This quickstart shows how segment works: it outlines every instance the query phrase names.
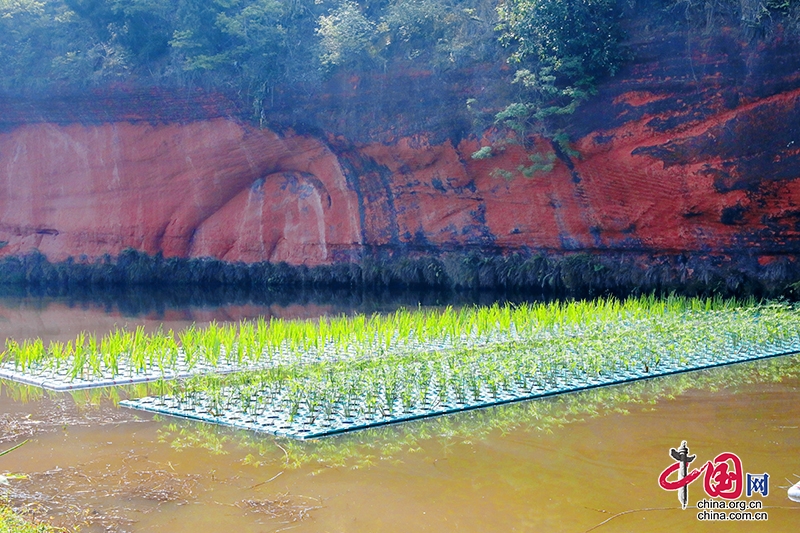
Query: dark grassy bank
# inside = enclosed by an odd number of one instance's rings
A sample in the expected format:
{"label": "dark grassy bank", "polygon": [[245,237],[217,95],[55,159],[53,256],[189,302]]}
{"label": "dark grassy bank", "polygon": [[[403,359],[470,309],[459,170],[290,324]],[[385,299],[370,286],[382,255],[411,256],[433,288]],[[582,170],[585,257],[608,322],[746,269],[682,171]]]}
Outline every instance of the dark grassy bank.
{"label": "dark grassy bank", "polygon": [[178,301],[212,299],[230,300],[261,298],[281,300],[282,290],[308,290],[310,294],[327,294],[335,300],[343,290],[420,290],[432,293],[474,291],[525,292],[553,296],[585,297],[673,292],[689,296],[716,294],[728,296],[793,297],[800,288],[800,268],[791,256],[771,256],[767,261],[754,255],[667,254],[621,253],[515,253],[504,255],[476,251],[421,255],[416,257],[376,254],[357,263],[343,263],[311,267],[276,263],[230,263],[210,258],[189,259],[154,256],[127,249],[116,258],[108,256],[93,262],[66,261],[53,263],[40,253],[2,258],[0,262],[0,287],[5,294],[29,292],[54,296],[82,291],[88,294],[94,289],[143,287],[164,288],[175,291]]}

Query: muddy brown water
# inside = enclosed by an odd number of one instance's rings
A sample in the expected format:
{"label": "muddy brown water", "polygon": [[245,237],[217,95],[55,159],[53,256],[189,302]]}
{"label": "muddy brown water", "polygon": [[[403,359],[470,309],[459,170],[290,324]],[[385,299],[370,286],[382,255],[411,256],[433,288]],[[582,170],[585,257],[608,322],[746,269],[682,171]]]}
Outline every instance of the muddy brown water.
{"label": "muddy brown water", "polygon": [[[89,394],[51,394],[4,384],[0,393],[0,450],[30,438],[22,448],[0,459],[0,472],[21,472],[30,476],[2,489],[14,506],[62,527],[81,525],[84,532],[404,532],[415,531],[458,532],[717,531],[795,531],[800,520],[800,506],[787,499],[786,488],[800,478],[800,357],[785,357],[715,369],[383,428],[312,442],[298,442],[126,410]],[[673,462],[667,453],[686,439],[699,464],[727,450],[740,456],[745,473],[770,473],[769,495],[750,498],[763,501],[768,522],[700,522],[695,509],[680,510],[676,493],[658,487],[658,475]],[[700,479],[689,487],[689,506],[706,496]]]}
{"label": "muddy brown water", "polygon": [[314,318],[328,314],[341,314],[349,309],[331,305],[263,305],[249,304],[185,307],[131,314],[122,312],[119,308],[93,304],[73,305],[61,299],[41,299],[25,298],[13,302],[0,298],[0,334],[3,338],[28,339],[39,337],[45,342],[74,340],[77,334],[83,331],[101,336],[118,328],[134,329],[141,324],[150,333],[158,329],[178,331],[194,324],[204,326],[215,320],[220,323],[265,317],[268,321],[271,317],[288,319],[301,318]]}

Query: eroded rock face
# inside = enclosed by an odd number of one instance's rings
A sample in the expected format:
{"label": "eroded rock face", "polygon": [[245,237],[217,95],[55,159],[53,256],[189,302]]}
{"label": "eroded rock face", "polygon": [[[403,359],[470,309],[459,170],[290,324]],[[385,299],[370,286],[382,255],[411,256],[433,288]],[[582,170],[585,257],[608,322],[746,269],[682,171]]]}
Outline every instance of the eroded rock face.
{"label": "eroded rock face", "polygon": [[159,125],[115,123],[92,126],[36,124],[22,126],[0,136],[0,240],[8,242],[1,252],[14,255],[36,248],[54,261],[71,256],[92,258],[133,248],[152,254],[162,252],[167,256],[210,256],[230,260],[324,264],[361,247],[357,199],[347,185],[335,155],[317,140],[289,135],[281,137],[267,130],[254,130],[232,120],[220,119],[182,124]]}
{"label": "eroded rock face", "polygon": [[[744,43],[724,32],[686,45],[686,34],[638,44],[636,60],[602,87],[598,97],[584,105],[569,126],[579,158],[560,153],[552,171],[526,179],[516,170],[531,155],[515,144],[490,159],[473,160],[470,154],[486,143],[464,134],[459,141],[442,140],[441,132],[426,132],[378,140],[350,139],[322,123],[316,136],[271,132],[226,117],[155,125],[140,121],[61,125],[44,122],[17,125],[0,134],[0,240],[6,243],[0,254],[20,254],[36,248],[53,260],[114,255],[128,247],[169,256],[214,257],[229,261],[268,261],[312,265],[352,260],[377,249],[404,252],[462,249],[585,251],[749,253],[767,258],[800,252],[800,99],[800,55],[792,43],[777,38],[770,46]],[[490,176],[498,168],[517,174],[511,181]],[[550,144],[539,140],[530,151],[551,152]]]}

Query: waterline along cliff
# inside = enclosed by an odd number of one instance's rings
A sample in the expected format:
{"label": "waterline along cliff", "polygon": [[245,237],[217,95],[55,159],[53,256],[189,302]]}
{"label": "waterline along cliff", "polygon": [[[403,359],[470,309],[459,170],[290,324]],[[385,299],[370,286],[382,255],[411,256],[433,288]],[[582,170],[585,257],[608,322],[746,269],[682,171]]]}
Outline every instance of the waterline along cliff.
{"label": "waterline along cliff", "polygon": [[[607,76],[566,122],[569,149],[541,135],[523,143],[503,143],[503,128],[475,120],[475,107],[496,112],[498,97],[508,93],[509,66],[485,63],[469,72],[425,70],[368,71],[357,76],[335,74],[320,84],[278,86],[266,100],[257,124],[249,111],[222,92],[183,89],[103,88],[88,94],[5,98],[0,107],[0,255],[26,271],[5,281],[36,277],[25,264],[31,253],[40,254],[35,264],[97,265],[134,250],[161,263],[211,258],[253,277],[251,265],[284,263],[305,269],[298,279],[316,281],[308,272],[339,268],[341,284],[357,284],[367,278],[365,265],[388,272],[369,275],[370,283],[579,288],[668,287],[681,284],[703,290],[770,292],[800,280],[796,257],[800,247],[800,61],[796,39],[777,32],[768,39],[752,39],[739,30],[722,27],[707,32],[685,27],[658,33],[632,23],[624,43],[629,57],[613,76]],[[518,170],[533,161],[549,161],[547,168],[528,177]],[[491,158],[472,157],[485,146],[493,146]]]}

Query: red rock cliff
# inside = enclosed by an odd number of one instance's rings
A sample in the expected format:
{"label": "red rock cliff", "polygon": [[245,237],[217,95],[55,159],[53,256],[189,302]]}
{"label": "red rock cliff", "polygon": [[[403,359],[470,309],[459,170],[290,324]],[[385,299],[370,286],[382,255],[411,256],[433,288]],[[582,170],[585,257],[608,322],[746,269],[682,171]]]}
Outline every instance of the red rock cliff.
{"label": "red rock cliff", "polygon": [[316,105],[315,136],[259,129],[217,113],[198,120],[151,124],[138,115],[87,124],[18,120],[0,135],[0,254],[18,254],[36,248],[55,261],[71,256],[92,258],[130,248],[172,256],[211,256],[230,261],[279,261],[310,265],[352,260],[373,249],[406,251],[478,248],[652,253],[685,251],[753,254],[765,258],[798,252],[800,220],[800,55],[792,44],[776,38],[770,45],[745,43],[724,32],[712,37],[679,35],[635,44],[636,58],[618,76],[605,82],[598,96],[581,108],[570,128],[580,158],[561,156],[552,172],[531,178],[497,179],[489,176],[496,167],[514,171],[529,155],[513,146],[494,158],[474,161],[470,156],[481,144],[474,137],[443,134],[441,130],[411,132],[388,122],[380,141],[346,136],[351,126],[341,127],[330,102],[358,102],[360,85],[347,86]]}

